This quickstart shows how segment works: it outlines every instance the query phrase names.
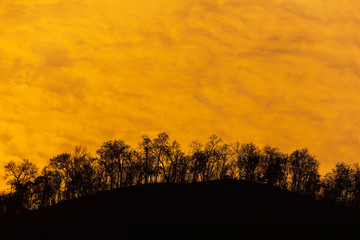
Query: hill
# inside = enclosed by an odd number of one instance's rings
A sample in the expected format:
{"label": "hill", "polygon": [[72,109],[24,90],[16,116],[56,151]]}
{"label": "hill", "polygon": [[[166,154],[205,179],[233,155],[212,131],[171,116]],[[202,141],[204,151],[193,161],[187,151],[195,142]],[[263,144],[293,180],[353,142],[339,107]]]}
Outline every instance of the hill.
{"label": "hill", "polygon": [[15,217],[2,219],[2,233],[9,236],[55,236],[59,237],[110,236],[116,234],[125,238],[151,235],[166,237],[194,234],[200,235],[229,234],[248,232],[266,232],[337,231],[345,231],[360,226],[360,219],[358,214],[348,209],[339,208],[323,202],[308,199],[294,193],[267,185],[243,181],[231,180],[216,181],[186,184],[169,184],[163,183],[135,186],[96,194],[62,203]]}

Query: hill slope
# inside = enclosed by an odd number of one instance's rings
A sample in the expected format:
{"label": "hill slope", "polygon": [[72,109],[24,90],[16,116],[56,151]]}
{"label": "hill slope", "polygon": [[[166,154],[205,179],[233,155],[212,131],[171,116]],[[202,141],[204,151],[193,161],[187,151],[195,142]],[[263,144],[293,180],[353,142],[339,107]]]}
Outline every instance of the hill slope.
{"label": "hill slope", "polygon": [[283,231],[302,231],[343,230],[350,227],[359,226],[359,216],[355,213],[328,205],[324,203],[307,199],[293,193],[266,185],[241,181],[230,180],[187,184],[152,184],[126,188],[100,193],[83,198],[65,202],[12,219],[8,219],[2,225],[4,229],[3,233],[10,235],[24,234],[50,236],[54,234],[74,237],[111,235],[116,234],[125,237],[156,234],[154,235],[169,236],[193,233],[200,234],[222,234],[249,231],[272,232]]}

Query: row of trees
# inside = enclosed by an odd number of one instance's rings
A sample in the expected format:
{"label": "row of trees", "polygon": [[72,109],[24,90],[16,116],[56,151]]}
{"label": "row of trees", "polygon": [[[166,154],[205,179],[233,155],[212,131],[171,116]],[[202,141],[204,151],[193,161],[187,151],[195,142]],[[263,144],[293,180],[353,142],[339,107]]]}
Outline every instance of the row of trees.
{"label": "row of trees", "polygon": [[77,146],[72,153],[63,153],[50,159],[48,164],[39,172],[35,164],[26,159],[17,165],[13,160],[5,165],[5,178],[11,188],[9,192],[0,196],[0,211],[4,214],[12,214],[27,210],[36,209],[55,204],[65,200],[72,199],[107,190],[135,185],[164,182],[169,183],[185,183],[226,179],[241,179],[254,182],[263,183],[306,195],[310,197],[327,199],[344,206],[360,206],[360,170],[359,165],[348,165],[344,163],[337,164],[333,170],[322,178],[319,173],[319,163],[315,158],[306,148],[294,151],[290,154],[283,153],[277,148],[266,146],[261,149],[252,143],[242,144],[238,143],[230,144],[224,143],[221,138],[213,135],[204,145],[197,141],[193,142],[190,146],[190,152],[185,154],[177,141],[170,141],[168,134],[162,133],[153,139],[144,135],[136,148],[131,147],[121,140],[112,140],[104,143],[97,151],[97,157],[91,156],[86,147]]}

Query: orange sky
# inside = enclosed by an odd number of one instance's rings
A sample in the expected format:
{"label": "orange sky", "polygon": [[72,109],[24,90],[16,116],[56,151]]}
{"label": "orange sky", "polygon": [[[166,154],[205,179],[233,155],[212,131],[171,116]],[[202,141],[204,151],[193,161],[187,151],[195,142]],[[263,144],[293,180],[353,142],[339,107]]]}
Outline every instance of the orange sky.
{"label": "orange sky", "polygon": [[0,163],[27,158],[42,167],[51,156],[70,151],[78,144],[86,145],[93,153],[105,141],[119,137],[135,147],[142,134],[154,135],[165,131],[185,147],[193,140],[205,141],[211,134],[216,134],[226,141],[254,142],[260,146],[270,144],[290,153],[297,148],[308,147],[321,163],[321,171],[328,171],[339,161],[360,163],[360,2],[356,0],[216,0],[1,0],[0,8]]}

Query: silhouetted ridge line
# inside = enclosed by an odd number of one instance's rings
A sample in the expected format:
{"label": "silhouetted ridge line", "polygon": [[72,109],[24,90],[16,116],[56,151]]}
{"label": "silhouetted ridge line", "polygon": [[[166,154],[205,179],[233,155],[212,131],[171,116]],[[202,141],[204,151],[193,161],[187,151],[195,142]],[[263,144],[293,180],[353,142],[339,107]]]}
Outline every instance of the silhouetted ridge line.
{"label": "silhouetted ridge line", "polygon": [[214,135],[204,144],[194,141],[190,146],[190,151],[185,153],[177,141],[171,141],[167,133],[161,133],[156,137],[152,139],[144,135],[136,148],[131,147],[121,140],[113,140],[105,142],[97,151],[97,156],[92,156],[84,146],[76,146],[72,153],[62,153],[50,159],[48,164],[39,172],[35,164],[26,159],[19,163],[11,161],[5,165],[5,176],[11,188],[8,193],[0,195],[0,211],[2,215],[12,215],[57,204],[65,200],[75,199],[104,191],[132,186],[145,185],[152,183],[192,183],[217,180],[233,179],[265,184],[297,193],[313,199],[321,199],[357,210],[360,205],[360,168],[358,164],[350,165],[343,163],[338,163],[331,172],[322,177],[319,173],[319,161],[305,148],[295,151],[290,154],[284,153],[277,148],[267,146],[260,148],[253,143],[241,144],[237,142],[229,144],[223,142],[221,138]]}
{"label": "silhouetted ridge line", "polygon": [[[239,180],[218,180],[214,181],[190,183],[155,183],[116,189],[65,201],[55,205],[22,214],[1,224],[6,227],[4,234],[9,233],[13,235],[25,233],[32,235],[43,234],[47,236],[52,233],[62,234],[66,236],[74,236],[74,232],[80,236],[92,236],[96,234],[100,236],[115,234],[130,237],[145,233],[148,238],[152,234],[156,236],[165,232],[172,234],[184,233],[184,235],[195,232],[200,234],[207,233],[235,233],[251,231],[267,232],[272,231],[324,231],[342,231],[353,226],[360,226],[359,215],[345,208],[335,207],[320,200],[314,200],[302,195],[265,184]],[[41,232],[39,232],[37,226],[41,226]],[[19,228],[24,232],[15,232]]]}

